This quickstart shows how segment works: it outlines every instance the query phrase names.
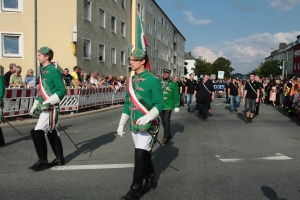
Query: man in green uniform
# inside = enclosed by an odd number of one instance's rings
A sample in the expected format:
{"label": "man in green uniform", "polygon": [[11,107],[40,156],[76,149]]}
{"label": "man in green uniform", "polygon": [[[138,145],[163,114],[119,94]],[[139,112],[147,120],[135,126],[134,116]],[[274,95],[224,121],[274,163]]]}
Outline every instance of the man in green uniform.
{"label": "man in green uniform", "polygon": [[[159,79],[158,79],[145,68],[148,61],[148,56],[143,50],[138,49],[134,50],[130,59],[130,64],[135,73],[135,75],[128,80],[128,90],[126,94],[126,99],[123,111],[117,132],[121,136],[124,134],[123,129],[128,120],[130,121],[129,125],[135,146],[135,159],[133,180],[129,192],[120,199],[131,200],[139,199],[140,193],[156,188],[156,182],[154,169],[151,158],[151,151],[153,140],[153,138],[151,134],[158,130],[159,113],[162,111],[163,105],[162,87]],[[142,188],[143,180],[145,178],[145,182]]]}
{"label": "man in green uniform", "polygon": [[163,110],[160,115],[164,129],[164,135],[162,141],[163,144],[167,144],[171,138],[171,134],[170,121],[171,115],[173,108],[175,113],[179,112],[179,104],[180,100],[179,99],[179,93],[178,84],[175,82],[170,78],[171,70],[167,69],[163,69],[163,78],[161,82],[162,83],[163,93],[164,105]]}
{"label": "man in green uniform", "polygon": [[[0,120],[1,118],[0,123],[2,122],[3,112],[3,99],[5,92],[5,86],[4,79],[2,75],[0,75]],[[5,142],[1,126],[0,128],[0,147],[5,145]]]}
{"label": "man in green uniform", "polygon": [[37,55],[37,59],[42,66],[39,79],[38,80],[38,95],[35,100],[30,113],[32,116],[35,110],[40,114],[39,119],[35,128],[31,133],[34,145],[39,159],[35,164],[28,168],[37,171],[43,170],[49,167],[47,156],[47,146],[46,142],[45,135],[47,135],[49,142],[56,157],[50,165],[51,166],[55,166],[60,164],[64,166],[64,160],[62,144],[56,126],[58,122],[59,107],[58,105],[60,101],[64,96],[66,91],[61,75],[60,71],[51,64],[51,60],[53,59],[53,51],[48,47],[41,47],[38,51]]}

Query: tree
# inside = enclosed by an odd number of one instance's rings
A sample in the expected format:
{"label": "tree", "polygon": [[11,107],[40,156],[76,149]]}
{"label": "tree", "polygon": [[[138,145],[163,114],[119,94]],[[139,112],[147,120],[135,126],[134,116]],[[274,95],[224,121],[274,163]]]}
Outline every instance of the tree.
{"label": "tree", "polygon": [[196,61],[195,64],[195,68],[192,68],[193,71],[194,69],[195,76],[196,74],[199,78],[200,75],[208,74],[211,74],[212,72],[212,68],[211,63],[207,62],[206,61],[206,60],[201,58],[200,56],[199,58],[194,61]]}
{"label": "tree", "polygon": [[235,69],[231,67],[231,61],[228,60],[222,57],[219,57],[212,65],[212,73],[217,74],[218,74],[218,71],[224,71],[225,73],[224,77],[226,78],[230,78],[231,76],[231,72],[235,71],[233,70]]}
{"label": "tree", "polygon": [[272,61],[267,61],[261,64],[260,69],[260,75],[264,77],[268,77],[268,76],[272,75],[273,77],[278,76],[281,74],[281,70],[277,67],[277,60],[270,60]]}

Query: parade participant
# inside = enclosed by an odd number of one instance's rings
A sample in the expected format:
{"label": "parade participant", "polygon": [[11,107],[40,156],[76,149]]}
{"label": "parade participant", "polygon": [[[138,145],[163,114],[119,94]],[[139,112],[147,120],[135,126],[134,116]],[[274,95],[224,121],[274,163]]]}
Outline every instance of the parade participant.
{"label": "parade participant", "polygon": [[179,112],[179,97],[178,86],[177,82],[172,81],[171,77],[170,79],[171,70],[167,69],[163,69],[163,78],[161,82],[162,84],[163,95],[164,103],[163,110],[160,115],[164,129],[164,135],[162,141],[163,144],[167,144],[171,138],[171,126],[170,121],[171,115],[173,108],[175,113]]}
{"label": "parade participant", "polygon": [[180,92],[180,106],[184,106],[185,98],[185,81],[184,77],[181,77],[180,80],[179,84]]}
{"label": "parade participant", "polygon": [[226,102],[227,104],[230,103],[230,99],[228,89],[229,89],[230,81],[231,83],[230,79],[227,79],[227,81],[224,88],[224,92],[226,95]]}
{"label": "parade participant", "polygon": [[[3,76],[0,73],[0,120],[1,118],[0,123],[2,122],[3,112],[3,99],[5,92],[5,84]],[[5,145],[5,142],[1,126],[0,128],[0,147]]]}
{"label": "parade participant", "polygon": [[237,82],[236,83],[236,78],[232,78],[232,82],[229,84],[228,89],[228,96],[230,100],[230,112],[236,111],[234,112],[237,112],[238,111],[240,99],[239,98],[240,95],[239,90],[239,86]]}
{"label": "parade participant", "polygon": [[258,83],[254,80],[254,74],[250,74],[250,81],[245,83],[245,89],[243,98],[243,102],[245,102],[246,118],[245,123],[253,123],[253,121],[252,121],[255,111],[255,103],[259,101],[260,94],[259,87]]}
{"label": "parade participant", "polygon": [[207,121],[207,115],[211,101],[214,99],[214,94],[215,90],[214,89],[213,82],[208,78],[211,77],[207,74],[205,74],[203,78],[203,81],[201,81],[197,84],[196,91],[196,100],[197,106],[199,113],[199,118],[202,114],[202,119],[205,121]]}
{"label": "parade participant", "polygon": [[194,103],[195,93],[197,82],[198,81],[194,80],[194,75],[192,72],[190,75],[190,79],[187,80],[185,86],[186,87],[185,90],[185,96],[187,96],[187,100],[188,112],[192,112],[193,114],[194,110]]}
{"label": "parade participant", "polygon": [[260,102],[263,101],[264,97],[264,89],[263,84],[260,80],[259,76],[255,76],[255,80],[258,84],[260,92],[260,97],[258,102],[256,102],[255,117],[259,118],[257,117],[259,117],[259,112]]}
{"label": "parade participant", "polygon": [[45,135],[47,135],[49,142],[56,157],[52,162],[50,166],[64,165],[63,149],[61,141],[58,130],[56,128],[58,121],[58,115],[59,109],[58,105],[61,99],[63,98],[66,91],[61,75],[60,71],[53,66],[50,61],[52,60],[54,52],[48,47],[41,47],[38,51],[37,55],[37,59],[42,66],[39,79],[38,80],[38,95],[35,100],[32,108],[30,114],[32,115],[35,110],[40,114],[39,119],[36,126],[34,130],[31,131],[31,134],[36,151],[39,159],[35,164],[28,168],[37,171],[43,170],[49,167],[48,163],[47,154],[47,146],[46,142]]}
{"label": "parade participant", "polygon": [[[130,121],[129,125],[135,146],[135,158],[133,180],[128,193],[120,199],[129,200],[139,199],[140,192],[156,188],[156,182],[154,169],[151,158],[151,144],[154,138],[149,134],[153,129],[157,129],[157,124],[155,124],[163,107],[163,96],[161,82],[145,68],[148,61],[148,56],[143,50],[137,49],[133,51],[130,60],[130,64],[135,73],[135,75],[128,80],[128,90],[126,94],[126,99],[117,132],[121,137],[124,134],[123,129],[128,120]],[[143,179],[145,179],[145,182],[142,189]]]}

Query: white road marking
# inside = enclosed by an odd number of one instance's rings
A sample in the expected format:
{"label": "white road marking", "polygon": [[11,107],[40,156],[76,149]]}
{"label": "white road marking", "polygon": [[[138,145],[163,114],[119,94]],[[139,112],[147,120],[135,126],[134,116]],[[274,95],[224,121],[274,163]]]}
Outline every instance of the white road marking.
{"label": "white road marking", "polygon": [[256,160],[287,160],[294,159],[289,157],[282,155],[284,154],[276,153],[276,156],[267,157],[257,158],[253,159]]}
{"label": "white road marking", "polygon": [[226,163],[227,162],[241,162],[244,160],[242,159],[238,159],[234,158],[232,159],[220,159],[221,161]]}
{"label": "white road marking", "polygon": [[276,153],[275,156],[265,157],[260,158],[246,159],[233,158],[231,159],[220,159],[221,156],[219,155],[214,155],[221,161],[227,163],[231,162],[235,162],[252,161],[273,161],[286,160],[290,160],[294,158],[291,158],[280,153]]}
{"label": "white road marking", "polygon": [[96,169],[109,169],[126,168],[130,168],[134,167],[134,164],[103,164],[101,165],[68,165],[52,167],[51,170],[79,170]]}

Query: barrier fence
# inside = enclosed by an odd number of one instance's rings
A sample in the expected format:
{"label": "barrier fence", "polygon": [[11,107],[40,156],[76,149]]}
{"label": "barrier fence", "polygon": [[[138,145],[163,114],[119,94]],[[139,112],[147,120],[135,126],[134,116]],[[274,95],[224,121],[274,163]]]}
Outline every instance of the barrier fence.
{"label": "barrier fence", "polygon": [[[65,91],[66,93],[60,103],[60,112],[64,112],[71,111],[76,112],[80,109],[96,106],[103,105],[125,102],[125,98],[126,90],[124,87],[121,87],[115,90],[111,88],[71,88]],[[5,88],[5,94],[3,100],[4,105],[3,112],[4,117],[15,117],[29,114],[35,98],[37,94],[37,88]]]}

